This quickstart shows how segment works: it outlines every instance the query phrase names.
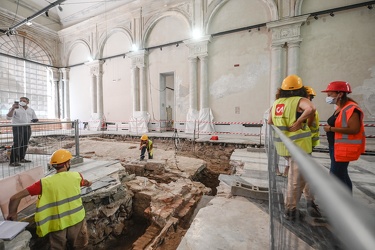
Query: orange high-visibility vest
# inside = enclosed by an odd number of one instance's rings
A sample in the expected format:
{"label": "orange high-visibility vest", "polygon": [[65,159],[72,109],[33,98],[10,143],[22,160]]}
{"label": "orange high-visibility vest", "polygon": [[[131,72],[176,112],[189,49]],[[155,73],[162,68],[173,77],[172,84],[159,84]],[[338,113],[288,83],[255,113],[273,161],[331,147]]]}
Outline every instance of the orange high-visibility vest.
{"label": "orange high-visibility vest", "polygon": [[353,113],[355,109],[359,110],[361,114],[360,117],[361,121],[361,125],[360,132],[356,134],[344,134],[335,132],[334,157],[337,162],[347,162],[357,160],[364,151],[365,153],[365,134],[363,120],[363,112],[356,103],[349,101],[342,109],[337,118],[335,122],[335,127],[342,128],[347,127],[347,123]]}

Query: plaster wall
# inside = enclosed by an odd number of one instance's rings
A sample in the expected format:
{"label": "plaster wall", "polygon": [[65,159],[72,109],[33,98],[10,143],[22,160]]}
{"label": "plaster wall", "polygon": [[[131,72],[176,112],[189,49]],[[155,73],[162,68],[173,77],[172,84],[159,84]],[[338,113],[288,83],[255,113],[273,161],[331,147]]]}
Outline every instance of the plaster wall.
{"label": "plaster wall", "polygon": [[70,110],[71,120],[79,119],[81,121],[89,121],[91,117],[91,97],[90,93],[91,89],[91,85],[90,68],[84,64],[80,66],[72,67],[69,72],[70,78],[69,86],[70,92]]}
{"label": "plaster wall", "polygon": [[302,0],[302,5],[301,14],[308,14],[312,12],[322,11],[323,10],[336,8],[351,5],[360,3],[365,2],[367,2],[367,0],[328,0],[330,1],[324,0],[312,0],[314,1],[308,0]]}
{"label": "plaster wall", "polygon": [[172,46],[166,47],[161,51],[157,49],[149,51],[149,63],[148,86],[148,111],[151,115],[151,119],[158,119],[160,116],[160,100],[159,96],[161,91],[168,91],[165,89],[161,89],[160,82],[160,74],[165,73],[174,73],[175,89],[176,101],[175,105],[176,111],[176,120],[182,121],[186,120],[186,115],[188,110],[189,104],[189,68],[187,57],[188,59],[188,47],[181,45],[178,47]]}
{"label": "plaster wall", "polygon": [[270,70],[269,45],[270,39],[268,33],[264,30],[253,32],[244,32],[233,34],[229,36],[222,36],[212,40],[209,48],[209,52],[210,106],[216,121],[223,121],[227,122],[242,121],[258,122],[262,119],[264,111],[269,107],[269,76]]}
{"label": "plaster wall", "polygon": [[[131,65],[131,60],[125,56],[125,58],[121,56],[109,59],[106,59],[103,65],[103,97],[104,115],[107,121],[115,122],[128,122],[132,114],[132,106],[131,77],[130,71]],[[102,52],[103,53],[102,58],[123,54],[131,50],[132,43],[127,34],[119,29],[109,35],[104,44]]]}
{"label": "plaster wall", "polygon": [[[176,115],[176,120],[182,121],[186,119],[186,115],[189,105],[189,79],[188,48],[183,44],[179,44],[179,47],[173,46],[163,47],[162,50],[158,49],[153,49],[149,51],[148,62],[148,70],[147,74],[148,84],[148,111],[151,115],[151,119],[155,119],[158,120],[160,116],[160,109],[161,105],[160,100],[160,95],[161,91],[168,91],[165,89],[161,89],[160,82],[160,74],[167,73],[174,73],[175,89],[176,101],[175,106],[177,116]],[[150,33],[145,46],[150,47],[170,42],[184,40],[190,36],[190,30],[186,22],[179,16],[168,16],[157,22]]]}
{"label": "plaster wall", "polygon": [[[74,120],[78,119],[81,121],[86,121],[90,120],[91,114],[91,102],[92,104],[91,95],[91,77],[90,68],[84,64],[79,66],[71,67],[69,73],[69,79],[70,111],[71,119]],[[78,63],[86,62],[90,56],[90,51],[88,47],[82,42],[77,42],[72,48],[68,59],[69,65],[80,64]]]}
{"label": "plaster wall", "polygon": [[255,1],[241,0],[237,0],[235,1],[228,1],[222,5],[220,7],[214,15],[210,23],[208,24],[209,26],[208,30],[210,34],[218,32],[230,30],[267,22],[271,20],[270,13],[263,1],[259,0]]}
{"label": "plaster wall", "polygon": [[325,103],[325,94],[319,92],[327,86],[329,82],[336,80],[342,80],[347,81],[351,84],[352,92],[349,96],[358,102],[365,112],[365,120],[375,121],[375,107],[374,103],[375,91],[375,71],[375,12],[366,8],[359,8],[354,10],[336,13],[334,17],[328,16],[322,16],[317,20],[310,18],[302,28],[301,33],[303,40],[300,51],[300,62],[301,76],[305,84],[312,87],[316,90],[317,95],[314,101],[320,115],[320,120],[326,121],[329,116],[333,113],[334,107]]}
{"label": "plaster wall", "polygon": [[130,63],[130,59],[126,58],[118,57],[117,58],[107,59],[103,66],[103,92],[104,114],[107,121],[115,122],[128,122],[132,114],[132,97],[130,89],[131,89]]}

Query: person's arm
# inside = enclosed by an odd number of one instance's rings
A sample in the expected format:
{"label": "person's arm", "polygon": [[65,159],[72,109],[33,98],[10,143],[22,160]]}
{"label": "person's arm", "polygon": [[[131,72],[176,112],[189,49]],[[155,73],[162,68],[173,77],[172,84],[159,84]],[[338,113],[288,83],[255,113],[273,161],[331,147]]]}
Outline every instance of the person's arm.
{"label": "person's arm", "polygon": [[344,134],[356,134],[360,132],[361,127],[361,123],[360,116],[358,112],[353,112],[352,116],[349,119],[347,123],[347,127],[332,127],[328,125],[324,126],[324,129],[327,133],[328,131],[332,132]]}
{"label": "person's arm", "polygon": [[291,127],[289,127],[289,131],[292,132],[296,131],[302,128],[302,123],[309,118],[315,114],[316,109],[313,103],[306,98],[301,98],[299,102],[299,104],[298,108],[299,108],[304,111],[303,112],[299,118],[293,123]]}
{"label": "person's arm", "polygon": [[83,179],[82,182],[82,186],[84,186],[88,187],[92,185],[92,182],[85,179]]}
{"label": "person's arm", "polygon": [[315,112],[314,115],[312,115],[308,118],[307,123],[310,128],[313,124],[315,120]]}
{"label": "person's arm", "polygon": [[8,120],[11,120],[14,114],[16,108],[17,109],[19,107],[18,104],[14,103],[10,109],[9,110],[7,114],[7,116],[6,114]]}
{"label": "person's arm", "polygon": [[19,204],[22,198],[23,198],[29,195],[29,193],[27,189],[25,189],[15,194],[10,198],[8,210],[9,210],[9,215],[8,213],[7,220],[17,221],[17,212]]}
{"label": "person's arm", "polygon": [[269,111],[267,124],[271,124],[269,125],[273,124],[272,117],[272,106]]}

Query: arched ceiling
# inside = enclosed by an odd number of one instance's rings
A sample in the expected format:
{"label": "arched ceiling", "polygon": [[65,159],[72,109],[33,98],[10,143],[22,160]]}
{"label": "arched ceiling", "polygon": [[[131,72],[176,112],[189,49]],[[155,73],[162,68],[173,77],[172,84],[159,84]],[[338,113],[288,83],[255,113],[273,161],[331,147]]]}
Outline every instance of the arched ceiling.
{"label": "arched ceiling", "polygon": [[[59,30],[70,26],[98,15],[132,2],[136,2],[139,0],[66,0],[48,10],[48,17],[45,12],[31,21],[45,26],[49,26],[52,30]],[[52,4],[57,2],[57,0],[1,0],[0,11],[6,11],[11,15],[15,13],[17,14],[12,26],[16,24],[21,20],[25,19],[44,9]],[[10,27],[0,27],[2,29],[7,29]]]}

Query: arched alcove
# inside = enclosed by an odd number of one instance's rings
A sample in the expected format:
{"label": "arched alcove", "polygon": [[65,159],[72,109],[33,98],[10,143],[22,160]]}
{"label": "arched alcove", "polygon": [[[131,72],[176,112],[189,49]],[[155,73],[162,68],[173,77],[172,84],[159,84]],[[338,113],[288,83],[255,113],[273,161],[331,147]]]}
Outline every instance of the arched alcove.
{"label": "arched alcove", "polygon": [[191,28],[188,20],[185,16],[178,12],[169,11],[165,13],[161,16],[156,17],[151,21],[149,25],[146,29],[145,36],[144,47],[149,47],[156,46],[182,40],[189,39],[190,35]]}
{"label": "arched alcove", "polygon": [[210,16],[210,19],[208,20],[206,29],[208,34],[231,30],[257,24],[269,22],[272,18],[271,17],[271,12],[265,2],[260,0],[256,1],[240,0],[235,1],[227,1],[221,4],[218,4]]}
{"label": "arched alcove", "polygon": [[70,47],[68,55],[67,64],[68,66],[83,63],[89,61],[91,57],[91,51],[88,45],[83,41],[77,41]]}

